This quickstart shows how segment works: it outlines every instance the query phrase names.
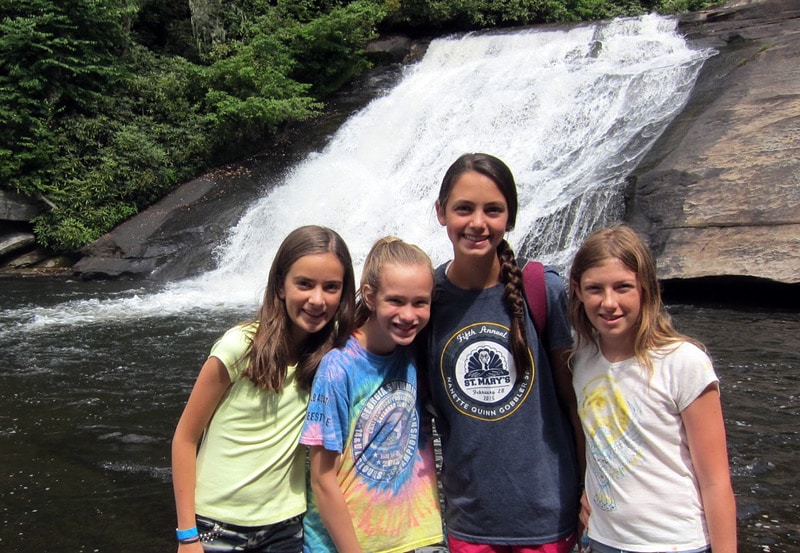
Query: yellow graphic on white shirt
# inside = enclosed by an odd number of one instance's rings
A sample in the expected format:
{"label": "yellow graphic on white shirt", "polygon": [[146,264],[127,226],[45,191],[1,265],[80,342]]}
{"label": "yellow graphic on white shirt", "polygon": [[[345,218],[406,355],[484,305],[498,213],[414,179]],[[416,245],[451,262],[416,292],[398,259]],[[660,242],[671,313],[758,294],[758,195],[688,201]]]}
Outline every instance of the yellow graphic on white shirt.
{"label": "yellow graphic on white shirt", "polygon": [[583,387],[579,409],[579,414],[588,438],[587,447],[593,461],[588,463],[588,468],[596,475],[598,487],[594,495],[594,503],[603,510],[612,511],[616,509],[616,503],[610,481],[624,478],[630,469],[640,461],[642,454],[640,433],[633,422],[636,418],[639,410],[635,403],[627,401],[610,376],[604,375],[591,380]]}

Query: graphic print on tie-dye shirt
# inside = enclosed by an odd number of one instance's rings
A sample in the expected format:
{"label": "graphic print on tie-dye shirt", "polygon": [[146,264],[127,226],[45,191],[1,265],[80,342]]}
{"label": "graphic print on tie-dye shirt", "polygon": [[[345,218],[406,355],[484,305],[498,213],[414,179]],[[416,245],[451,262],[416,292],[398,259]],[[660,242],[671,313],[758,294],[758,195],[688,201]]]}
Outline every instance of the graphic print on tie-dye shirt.
{"label": "graphic print on tie-dye shirt", "polygon": [[380,387],[365,405],[355,423],[352,442],[353,456],[356,460],[355,470],[365,479],[373,481],[376,486],[394,486],[394,481],[406,471],[415,458],[419,431],[419,421],[415,408],[416,390],[409,382],[391,381]]}
{"label": "graphic print on tie-dye shirt", "polygon": [[[336,477],[346,502],[362,549],[373,552],[406,551],[439,541],[442,537],[430,419],[422,416],[417,391],[417,376],[407,351],[400,349],[387,356],[371,355],[352,337],[343,350],[334,350],[324,357],[315,379],[301,443],[318,446],[341,453],[341,465]],[[315,553],[336,550],[321,520],[315,498],[312,492],[304,524],[306,532],[304,550]]]}
{"label": "graphic print on tie-dye shirt", "polygon": [[594,472],[599,485],[594,495],[595,504],[605,511],[612,511],[616,509],[616,503],[609,480],[623,479],[632,467],[642,459],[642,447],[640,434],[633,422],[637,417],[639,406],[634,402],[628,402],[615,384],[612,376],[603,375],[592,379],[586,383],[581,394],[582,400],[578,407],[580,416],[588,436],[587,448],[595,463],[589,463],[589,469]]}

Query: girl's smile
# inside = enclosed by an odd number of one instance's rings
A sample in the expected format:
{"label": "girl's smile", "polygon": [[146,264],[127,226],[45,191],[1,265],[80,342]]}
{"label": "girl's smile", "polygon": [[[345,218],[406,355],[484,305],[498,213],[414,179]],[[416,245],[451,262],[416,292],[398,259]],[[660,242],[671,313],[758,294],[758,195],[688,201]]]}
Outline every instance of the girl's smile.
{"label": "girl's smile", "polygon": [[339,305],[343,288],[344,270],[338,258],[332,252],[302,256],[292,265],[279,292],[279,297],[284,300],[288,316],[293,325],[292,332],[294,340],[300,342],[310,334],[320,331],[333,317]]}
{"label": "girl's smile", "polygon": [[608,259],[599,265],[584,271],[580,278],[580,282],[572,284],[590,322],[599,334],[601,350],[606,358],[612,362],[626,359],[634,355],[634,346],[641,308],[641,289],[636,273],[628,269],[619,259]]}
{"label": "girl's smile", "polygon": [[475,171],[467,171],[456,180],[449,194],[446,205],[436,204],[437,217],[441,225],[445,226],[457,258],[460,254],[474,256],[494,256],[497,246],[503,238],[508,226],[508,207],[505,198],[495,182],[486,176]]}

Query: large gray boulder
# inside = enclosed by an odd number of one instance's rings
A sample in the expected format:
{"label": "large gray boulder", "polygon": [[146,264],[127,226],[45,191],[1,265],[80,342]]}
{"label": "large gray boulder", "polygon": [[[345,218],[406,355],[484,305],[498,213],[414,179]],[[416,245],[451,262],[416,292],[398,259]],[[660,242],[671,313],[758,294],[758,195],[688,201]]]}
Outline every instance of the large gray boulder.
{"label": "large gray boulder", "polygon": [[82,250],[83,257],[73,266],[73,271],[84,278],[145,278],[164,281],[181,278],[209,269],[214,260],[208,252],[224,238],[227,229],[234,225],[250,201],[259,193],[262,170],[269,164],[260,164],[248,159],[239,164],[221,168],[183,184],[160,201],[120,225]]}
{"label": "large gray boulder", "polygon": [[19,194],[5,190],[0,190],[0,221],[28,221],[38,215],[39,211],[38,206],[28,199]]}
{"label": "large gray boulder", "polygon": [[717,49],[720,53],[706,62],[687,107],[662,136],[631,179],[626,220],[649,237],[657,258],[661,278],[682,279],[723,276],[754,277],[782,283],[800,283],[800,90],[800,2],[793,0],[735,1],[717,9],[692,14],[683,18],[680,29],[691,40]]}

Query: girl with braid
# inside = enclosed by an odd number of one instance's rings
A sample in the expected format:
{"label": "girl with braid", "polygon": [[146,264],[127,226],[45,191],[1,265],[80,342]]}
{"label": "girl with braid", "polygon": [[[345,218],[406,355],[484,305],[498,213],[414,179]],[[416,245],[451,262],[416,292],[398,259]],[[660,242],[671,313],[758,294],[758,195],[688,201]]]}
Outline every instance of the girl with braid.
{"label": "girl with braid", "polygon": [[441,482],[445,497],[445,522],[450,553],[567,553],[576,541],[581,487],[576,442],[579,426],[570,375],[566,362],[572,343],[566,308],[566,286],[559,276],[548,269],[545,274],[548,319],[544,338],[538,337],[524,298],[521,270],[504,234],[514,227],[518,206],[516,186],[511,170],[495,156],[479,153],[462,155],[446,171],[435,206],[437,217],[453,245],[454,258],[436,269],[436,285],[428,334],[428,373],[436,424],[442,447]]}

